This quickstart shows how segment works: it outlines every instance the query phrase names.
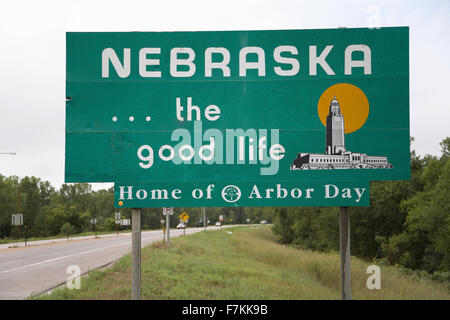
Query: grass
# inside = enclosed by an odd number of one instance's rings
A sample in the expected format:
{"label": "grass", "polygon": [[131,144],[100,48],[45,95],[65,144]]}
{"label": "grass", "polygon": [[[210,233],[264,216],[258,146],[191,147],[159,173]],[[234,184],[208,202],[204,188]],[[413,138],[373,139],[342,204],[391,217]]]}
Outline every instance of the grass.
{"label": "grass", "polygon": [[[171,248],[164,247],[162,243],[156,243],[142,249],[142,274],[141,291],[143,299],[234,299],[241,300],[264,299],[340,299],[340,254],[299,250],[291,247],[284,247],[277,242],[269,227],[260,227],[256,228],[242,227],[202,232],[190,236],[173,238]],[[366,286],[368,275],[365,270],[371,263],[352,257],[352,294],[354,299],[450,299],[450,292],[446,286],[404,274],[394,267],[381,266],[381,290],[369,290]],[[37,299],[131,299],[131,257],[129,253],[110,268],[102,271],[97,270],[82,278],[81,290],[57,289],[50,294],[38,296]]]}

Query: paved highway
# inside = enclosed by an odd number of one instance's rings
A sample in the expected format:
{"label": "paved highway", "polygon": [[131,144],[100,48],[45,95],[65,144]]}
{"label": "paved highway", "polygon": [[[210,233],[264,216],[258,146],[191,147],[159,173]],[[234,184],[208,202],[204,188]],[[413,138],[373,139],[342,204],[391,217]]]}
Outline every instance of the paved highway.
{"label": "paved highway", "polygon": [[[117,260],[127,253],[131,251],[131,233],[117,235],[104,235],[96,239],[93,237],[73,238],[68,241],[62,239],[30,242],[31,246],[10,248],[11,244],[0,246],[0,299],[24,299],[33,294],[41,293],[49,290],[66,282],[69,275],[66,272],[69,265],[79,265],[82,274],[109,264]],[[163,236],[162,230],[142,232],[142,246],[162,240]],[[183,230],[170,229],[170,237],[175,237],[183,234]],[[191,234],[203,230],[203,228],[186,228],[186,234]],[[211,226],[207,229],[217,229]]]}

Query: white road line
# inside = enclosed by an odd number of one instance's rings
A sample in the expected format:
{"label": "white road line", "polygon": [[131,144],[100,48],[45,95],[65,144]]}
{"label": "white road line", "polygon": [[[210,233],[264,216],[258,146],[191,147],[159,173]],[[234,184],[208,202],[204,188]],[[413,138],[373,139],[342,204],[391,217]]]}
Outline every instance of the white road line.
{"label": "white road line", "polygon": [[104,247],[99,248],[82,252],[65,256],[60,257],[52,259],[46,260],[28,265],[15,268],[8,270],[3,271],[0,273],[7,273],[13,271],[15,271],[34,266],[44,264],[50,262],[61,260],[63,259],[72,257],[89,253],[106,249],[110,248],[124,245],[128,245],[130,243],[123,243],[121,244]]}
{"label": "white road line", "polygon": [[[94,249],[74,254],[64,256],[52,259],[46,260],[28,265],[15,268],[3,271],[0,272],[2,274],[27,268],[43,264],[50,262],[61,260],[67,258],[94,252],[114,247],[125,245],[131,245],[131,242],[126,242],[124,243],[119,244],[98,248]],[[154,234],[153,236],[147,238],[141,238],[141,241],[146,240],[151,238],[155,238]]]}

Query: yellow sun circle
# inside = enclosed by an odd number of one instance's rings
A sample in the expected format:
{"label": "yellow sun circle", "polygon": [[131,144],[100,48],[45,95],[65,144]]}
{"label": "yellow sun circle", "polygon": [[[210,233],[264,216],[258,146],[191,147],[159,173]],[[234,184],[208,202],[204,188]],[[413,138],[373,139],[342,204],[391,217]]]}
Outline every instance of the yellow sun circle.
{"label": "yellow sun circle", "polygon": [[330,102],[335,98],[338,102],[344,118],[345,133],[351,133],[361,128],[367,120],[369,113],[369,103],[367,98],[363,91],[354,85],[346,83],[339,83],[331,86],[322,93],[318,103],[318,113],[320,120],[325,127],[326,125],[326,119],[329,113]]}
{"label": "yellow sun circle", "polygon": [[123,205],[123,201],[119,201],[118,203],[120,207],[121,206]]}

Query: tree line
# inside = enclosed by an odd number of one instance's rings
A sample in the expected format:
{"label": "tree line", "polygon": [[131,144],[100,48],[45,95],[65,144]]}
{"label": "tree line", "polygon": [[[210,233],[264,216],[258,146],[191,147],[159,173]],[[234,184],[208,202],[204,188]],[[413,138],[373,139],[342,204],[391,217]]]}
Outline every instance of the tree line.
{"label": "tree line", "polygon": [[[351,254],[370,260],[377,259],[393,265],[399,265],[411,269],[434,273],[440,277],[450,280],[450,199],[448,194],[450,190],[450,138],[448,137],[441,142],[442,154],[438,156],[427,155],[422,157],[416,155],[415,151],[411,152],[410,162],[411,166],[411,179],[407,181],[378,181],[370,183],[370,207],[353,207],[349,209],[351,220]],[[278,235],[281,242],[305,249],[325,251],[339,250],[339,208],[325,208],[321,207],[311,208],[294,207],[290,208],[276,208],[273,231]]]}
{"label": "tree line", "polygon": [[[6,177],[0,174],[0,239],[13,239],[17,237],[16,227],[11,226],[11,215],[18,212],[23,214],[24,225],[21,229],[20,237],[45,237],[59,235],[75,234],[92,231],[94,227],[91,223],[91,219],[95,218],[97,222],[95,227],[97,231],[115,231],[117,227],[115,221],[115,212],[120,212],[123,219],[131,219],[131,209],[123,208],[119,209],[113,208],[114,188],[93,191],[90,184],[85,183],[63,184],[58,190],[49,182],[33,176],[21,178],[14,176]],[[262,220],[271,221],[274,213],[273,208],[206,208],[206,215],[211,224],[217,223],[221,214],[225,223],[236,223],[241,224],[246,223],[249,218],[251,223],[258,223]],[[162,227],[161,219],[165,218],[162,214],[162,208],[142,208],[141,213],[142,229],[156,229]],[[171,227],[176,227],[179,222],[179,215],[185,211],[190,216],[187,226],[193,226],[200,225],[200,221],[203,217],[203,208],[174,208],[174,213],[170,220]]]}

